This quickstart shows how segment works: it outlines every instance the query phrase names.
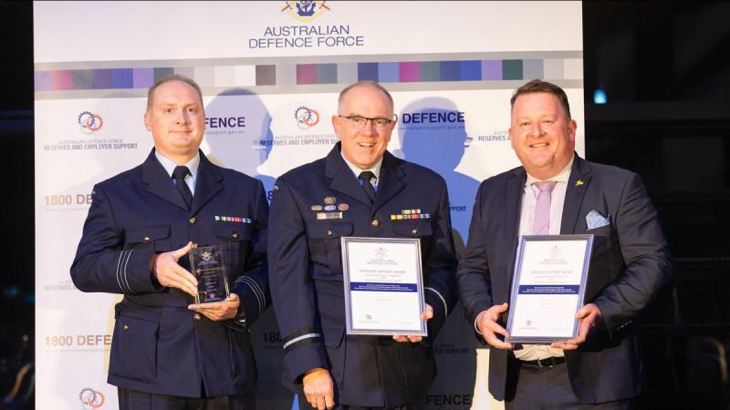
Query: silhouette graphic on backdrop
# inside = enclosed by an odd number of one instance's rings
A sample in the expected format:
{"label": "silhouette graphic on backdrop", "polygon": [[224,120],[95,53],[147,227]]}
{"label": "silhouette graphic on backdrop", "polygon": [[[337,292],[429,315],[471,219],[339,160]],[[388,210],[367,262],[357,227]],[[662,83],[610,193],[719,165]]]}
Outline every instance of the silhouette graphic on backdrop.
{"label": "silhouette graphic on backdrop", "polygon": [[[206,131],[204,141],[208,146],[206,154],[211,161],[223,167],[235,169],[262,181],[269,200],[275,177],[260,174],[258,168],[266,162],[271,152],[273,136],[271,129],[272,118],[260,97],[248,90],[240,88],[232,88],[220,93],[206,105]],[[256,401],[259,408],[284,409],[290,407],[294,396],[279,382],[282,374],[283,352],[273,308],[268,308],[252,327],[250,335],[258,372]]]}
{"label": "silhouette graphic on backdrop", "polygon": [[206,130],[204,142],[208,145],[208,158],[218,165],[235,169],[262,181],[266,190],[268,199],[275,180],[272,176],[260,174],[258,169],[269,157],[272,147],[273,134],[270,127],[272,119],[265,105],[258,95],[248,90],[240,88],[231,88],[222,92],[209,102],[205,108],[206,114]]}
{"label": "silhouette graphic on backdrop", "polygon": [[[446,181],[449,193],[453,235],[458,256],[464,248],[468,232],[474,200],[479,181],[455,170],[460,163],[470,140],[466,132],[466,124],[464,115],[451,100],[435,97],[414,101],[402,109],[399,115],[399,131],[401,150],[394,153],[401,158],[427,167],[439,173]],[[462,308],[457,305],[444,326],[437,339],[434,347],[439,373],[426,400],[427,408],[439,408],[437,400],[448,396],[450,400],[458,396],[459,405],[453,409],[468,409],[473,398],[476,370],[476,356],[477,340],[472,336],[473,330],[465,320]]]}
{"label": "silhouette graphic on backdrop", "polygon": [[457,255],[463,250],[466,241],[475,195],[480,182],[455,170],[460,163],[470,139],[466,132],[466,124],[463,112],[460,112],[453,102],[444,98],[435,97],[418,100],[408,105],[400,112],[398,125],[401,145],[401,150],[395,154],[407,160],[427,167],[439,173],[446,181],[448,187],[451,210],[452,225]]}

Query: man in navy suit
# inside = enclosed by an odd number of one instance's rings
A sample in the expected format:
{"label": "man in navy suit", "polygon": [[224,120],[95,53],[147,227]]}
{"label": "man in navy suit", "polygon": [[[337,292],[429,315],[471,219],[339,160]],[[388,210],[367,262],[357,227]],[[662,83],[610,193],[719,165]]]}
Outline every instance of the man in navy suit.
{"label": "man in navy suit", "polygon": [[[74,283],[81,291],[119,293],[125,296],[115,308],[116,320],[112,343],[108,382],[119,387],[120,409],[255,409],[255,367],[247,327],[261,315],[269,302],[265,250],[268,208],[261,182],[238,172],[213,165],[199,149],[204,133],[205,117],[201,91],[196,83],[183,76],[173,75],[160,80],[150,88],[144,122],[153,137],[155,147],[143,164],[96,185],[93,190],[93,199],[71,271]],[[198,292],[197,279],[189,271],[189,250],[197,246],[219,245],[227,264],[231,293],[226,300],[195,305],[194,297]]]}
{"label": "man in navy suit", "polygon": [[[571,118],[567,96],[562,89],[550,83],[534,80],[516,90],[512,98],[510,137],[512,146],[523,166],[484,180],[476,196],[468,242],[457,272],[459,295],[467,318],[490,347],[489,390],[497,400],[506,400],[506,408],[582,408],[600,404],[602,408],[625,408],[631,406],[631,399],[642,392],[643,366],[632,320],[646,307],[671,276],[670,256],[655,210],[638,176],[632,172],[583,160],[574,153],[576,124]],[[504,342],[505,329],[518,237],[537,233],[542,234],[595,234],[585,296],[586,304],[574,315],[580,324],[577,338],[545,345],[517,345]],[[545,219],[537,214],[540,189],[547,189],[548,202],[544,209],[549,217]]]}
{"label": "man in navy suit", "polygon": [[[426,168],[398,159],[386,151],[395,124],[393,102],[389,93],[377,83],[365,81],[348,86],[340,94],[337,114],[331,120],[339,141],[327,157],[287,172],[277,180],[272,198],[269,243],[269,258],[271,293],[285,349],[284,384],[305,398],[311,406],[320,410],[337,406],[344,409],[379,408],[420,408],[435,375],[435,364],[431,344],[456,301],[454,245],[450,225],[448,192],[443,178]],[[346,236],[384,238],[419,238],[421,244],[426,307],[422,320],[428,320],[428,337],[405,335],[386,337],[345,334],[345,309],[340,239]],[[415,213],[413,217],[403,218],[406,211]]]}

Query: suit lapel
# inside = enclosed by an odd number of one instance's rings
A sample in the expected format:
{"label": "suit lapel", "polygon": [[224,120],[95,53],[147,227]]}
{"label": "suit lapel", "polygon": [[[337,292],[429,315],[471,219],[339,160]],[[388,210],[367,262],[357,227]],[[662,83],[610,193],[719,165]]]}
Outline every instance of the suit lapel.
{"label": "suit lapel", "polygon": [[177,190],[170,176],[155,156],[154,148],[143,164],[143,182],[147,184],[146,190],[152,194],[161,198],[185,210],[189,209],[188,208],[179,192]]}
{"label": "suit lapel", "polygon": [[586,191],[591,179],[591,169],[587,162],[575,155],[575,157],[567,187],[563,209],[560,234],[570,234],[575,232],[575,227]]}
{"label": "suit lapel", "polygon": [[195,214],[219,192],[223,189],[223,185],[220,181],[224,180],[219,171],[204,155],[201,150],[200,155],[200,161],[193,199],[191,206],[191,215]]}
{"label": "suit lapel", "polygon": [[[509,279],[506,283],[507,287],[511,286],[512,280],[514,273],[514,263],[518,241],[518,236],[522,204],[521,200],[526,180],[526,172],[522,166],[513,171],[512,177],[507,180],[505,192],[506,208],[506,216],[505,243],[510,255],[508,268],[510,273]],[[504,290],[509,294],[509,289]]]}
{"label": "suit lapel", "polygon": [[347,165],[342,158],[340,152],[340,143],[338,142],[335,147],[330,152],[326,158],[325,173],[327,177],[331,179],[330,189],[340,192],[358,201],[370,206],[371,202],[365,192],[359,184],[351,169]]}

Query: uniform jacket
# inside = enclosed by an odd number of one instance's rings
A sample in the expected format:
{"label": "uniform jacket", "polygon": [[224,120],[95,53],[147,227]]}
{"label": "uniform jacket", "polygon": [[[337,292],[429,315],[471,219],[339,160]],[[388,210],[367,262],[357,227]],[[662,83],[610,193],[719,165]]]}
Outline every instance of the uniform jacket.
{"label": "uniform jacket", "polygon": [[[96,185],[93,191],[93,199],[71,271],[73,282],[81,291],[119,293],[125,296],[115,307],[115,322],[109,370],[109,383],[137,391],[184,397],[208,397],[248,393],[255,385],[255,367],[247,327],[261,315],[269,301],[265,250],[268,208],[261,182],[236,171],[222,168],[211,163],[202,153],[191,210],[187,207],[168,174],[156,158],[153,151],[143,164]],[[246,321],[243,326],[239,320],[216,322],[187,309],[193,297],[179,290],[161,287],[151,276],[150,263],[153,254],[175,250],[185,246],[189,240],[202,246],[221,245],[227,261],[230,287],[240,298]],[[183,257],[178,263],[189,270],[189,258]]]}
{"label": "uniform jacket", "polygon": [[[575,394],[583,403],[598,403],[629,398],[638,395],[642,391],[643,367],[632,321],[647,305],[671,276],[670,255],[655,210],[638,176],[626,170],[585,161],[576,155],[568,183],[560,230],[562,234],[595,234],[584,303],[594,303],[601,309],[605,326],[591,335],[577,351],[565,351],[569,377]],[[481,184],[476,197],[467,247],[460,261],[457,275],[461,302],[468,320],[473,323],[479,313],[494,305],[509,302],[518,238],[521,203],[526,177],[524,168],[520,167],[486,180]],[[505,397],[505,390],[514,386],[516,379],[508,376],[508,351],[493,348],[490,355],[489,390],[499,401]],[[608,220],[610,224],[594,229],[588,229],[586,217],[594,209]]]}
{"label": "uniform jacket", "polygon": [[[401,405],[425,394],[436,374],[431,344],[456,301],[454,244],[451,232],[448,195],[444,180],[437,174],[425,168],[399,159],[386,152],[382,164],[375,201],[372,206],[354,174],[342,159],[339,142],[327,157],[288,172],[277,180],[272,201],[269,243],[270,280],[273,302],[285,347],[284,384],[295,390],[305,372],[316,367],[328,368],[335,382],[335,401],[340,404],[374,407],[389,407]],[[345,311],[340,240],[342,236],[421,238],[425,301],[433,307],[435,315],[428,325],[429,336],[424,343],[397,343],[391,337],[345,336]],[[341,219],[316,219],[317,209],[329,202],[343,210]],[[429,218],[392,220],[391,216],[413,209],[419,210]]]}

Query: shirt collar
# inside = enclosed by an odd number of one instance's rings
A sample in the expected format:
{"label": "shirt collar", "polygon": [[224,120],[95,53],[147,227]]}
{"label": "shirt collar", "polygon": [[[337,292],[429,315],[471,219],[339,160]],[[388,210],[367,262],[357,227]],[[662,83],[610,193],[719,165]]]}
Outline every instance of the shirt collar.
{"label": "shirt collar", "polygon": [[[159,151],[155,150],[155,156],[171,178],[174,170],[177,165],[175,162],[161,154]],[[197,179],[197,175],[200,162],[200,153],[198,152],[193,158],[184,165],[187,166],[194,181]]]}
{"label": "shirt collar", "polygon": [[[546,180],[560,182],[568,182],[570,174],[571,169],[574,161],[575,156],[573,156],[567,165],[555,176]],[[536,182],[544,181],[534,177],[528,173],[527,175],[526,186],[529,186]]]}
{"label": "shirt collar", "polygon": [[370,168],[366,169],[361,169],[353,164],[345,158],[344,154],[340,151],[342,158],[354,174],[357,179],[361,173],[367,171],[372,171],[375,176],[376,180],[379,179],[379,176],[382,165],[383,157],[381,157],[379,161]]}

